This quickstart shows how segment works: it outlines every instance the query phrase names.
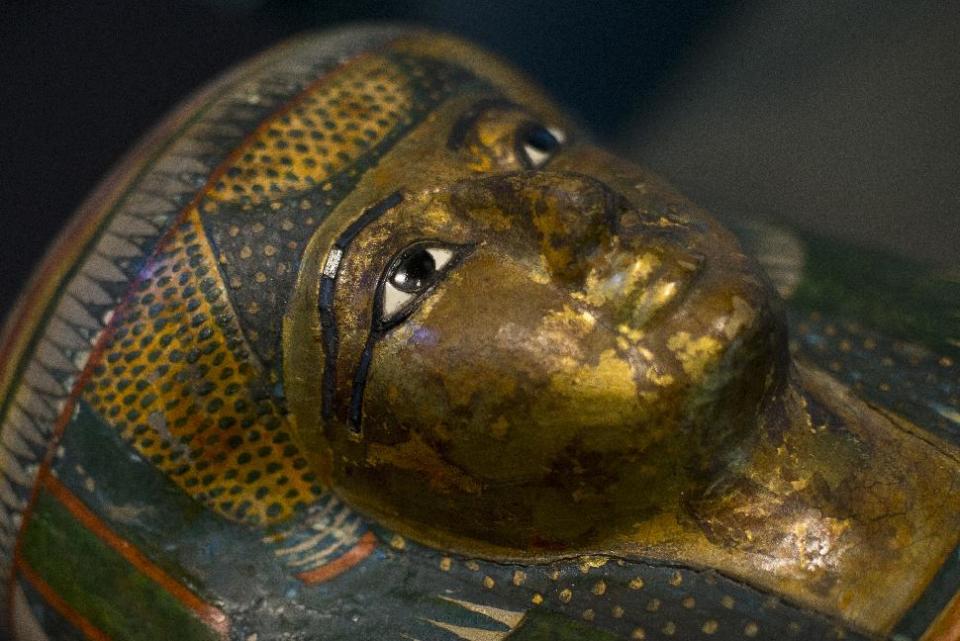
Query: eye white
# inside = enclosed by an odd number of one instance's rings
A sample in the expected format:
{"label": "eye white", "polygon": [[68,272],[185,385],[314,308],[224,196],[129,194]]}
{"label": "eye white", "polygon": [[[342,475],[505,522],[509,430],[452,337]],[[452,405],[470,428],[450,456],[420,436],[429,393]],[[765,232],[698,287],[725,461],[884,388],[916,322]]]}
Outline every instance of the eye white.
{"label": "eye white", "polygon": [[428,248],[427,250],[431,257],[433,258],[436,272],[441,270],[454,258],[454,252],[445,248]]}
{"label": "eye white", "polygon": [[[387,279],[383,287],[382,318],[389,319],[399,313],[418,296],[418,292],[404,292]],[[455,255],[454,251],[443,247],[425,248],[434,262],[434,273],[438,274],[449,265]]]}
{"label": "eye white", "polygon": [[539,150],[529,144],[524,144],[524,151],[531,165],[535,168],[537,168],[545,164],[551,155],[551,153]]}
{"label": "eye white", "polygon": [[383,312],[382,314],[384,318],[390,318],[399,312],[409,303],[415,298],[415,294],[401,291],[388,281],[384,285]]}
{"label": "eye white", "polygon": [[555,153],[558,147],[562,145],[566,142],[566,136],[561,130],[554,127],[545,127],[546,131],[555,139],[556,145],[549,149],[541,149],[529,143],[524,143],[523,150],[530,164],[534,168],[538,168],[545,164]]}

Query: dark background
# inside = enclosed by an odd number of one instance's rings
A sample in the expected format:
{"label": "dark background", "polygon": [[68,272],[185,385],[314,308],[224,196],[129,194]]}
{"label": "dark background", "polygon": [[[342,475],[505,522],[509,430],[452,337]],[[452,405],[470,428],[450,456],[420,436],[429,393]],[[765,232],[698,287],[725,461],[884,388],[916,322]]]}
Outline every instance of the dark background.
{"label": "dark background", "polygon": [[960,3],[828,0],[754,2],[710,0],[591,2],[580,0],[485,2],[474,0],[312,0],[141,0],[90,2],[0,0],[0,317],[4,313],[51,238],[111,165],[177,101],[234,63],[297,31],[350,21],[390,19],[424,23],[472,38],[526,69],[607,143],[657,169],[699,202],[726,217],[753,215],[772,217],[909,255],[938,266],[958,267],[960,258]]}

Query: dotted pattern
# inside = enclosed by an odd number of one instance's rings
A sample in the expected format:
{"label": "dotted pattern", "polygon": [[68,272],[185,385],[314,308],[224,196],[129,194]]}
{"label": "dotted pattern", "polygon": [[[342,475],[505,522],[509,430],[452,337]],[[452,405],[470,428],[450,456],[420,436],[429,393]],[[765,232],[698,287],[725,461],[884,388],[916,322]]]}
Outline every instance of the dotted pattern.
{"label": "dotted pattern", "polygon": [[254,524],[279,522],[310,503],[323,492],[291,438],[289,427],[274,400],[260,382],[261,376],[253,364],[214,268],[212,252],[202,238],[195,210],[170,238],[155,263],[148,266],[122,317],[116,320],[114,331],[84,393],[86,400],[144,457],[190,494],[227,518]]}
{"label": "dotted pattern", "polygon": [[[318,137],[306,144],[298,130],[316,126],[321,100],[306,101],[272,123],[251,145],[258,153],[242,153],[199,210],[169,240],[124,311],[83,395],[146,460],[167,473],[179,486],[227,518],[261,524],[283,520],[321,492],[289,437],[289,431],[263,372],[254,364],[226,292],[272,292],[269,283],[292,276],[302,244],[363,170],[362,161],[374,163],[380,146],[414,119],[401,115],[405,109],[412,114],[447,95],[460,80],[452,68],[409,61],[386,70],[397,81],[394,106],[374,119],[373,136],[360,129],[360,110],[349,103],[332,121],[339,139],[329,138],[324,156]],[[406,582],[419,578],[437,592],[506,609],[543,608],[634,639],[860,639],[818,616],[797,609],[712,573],[611,561],[597,565],[597,560],[532,567],[491,564],[426,552],[411,556],[412,563],[401,571]],[[811,314],[795,345],[862,392],[887,400],[891,395],[915,414],[931,411],[921,391],[933,387],[948,409],[960,407],[956,384],[958,371],[953,361],[881,338],[851,325],[832,325]],[[212,237],[224,240],[218,258],[230,284],[222,283],[200,226],[201,218]],[[403,539],[392,538],[393,549],[377,559],[397,561],[403,558]],[[369,97],[382,90],[361,80],[351,88]],[[956,437],[956,428],[939,412],[937,428]],[[242,313],[283,308],[262,306],[254,296]],[[236,613],[236,618],[264,616],[262,608]],[[248,337],[262,349],[263,344],[252,322]],[[277,609],[285,619],[307,608]],[[249,262],[250,268],[237,269],[238,259]],[[863,377],[864,370],[890,375]],[[393,613],[390,630],[402,624]],[[436,628],[420,638],[437,638]],[[339,131],[363,132],[350,138]],[[355,632],[356,618],[345,624]]]}
{"label": "dotted pattern", "polygon": [[411,128],[466,82],[479,82],[462,69],[434,60],[393,55],[360,57],[329,76],[297,98],[292,107],[268,120],[237,154],[236,161],[207,195],[200,207],[202,223],[217,252],[229,294],[247,340],[270,373],[279,381],[279,349],[281,321],[306,243],[334,207],[353,190],[363,174]]}
{"label": "dotted pattern", "polygon": [[818,312],[790,315],[793,334],[792,351],[819,366],[850,386],[858,395],[895,411],[942,438],[960,446],[960,368],[953,358],[937,354],[918,344],[893,340],[856,322],[827,319]]}
{"label": "dotted pattern", "polygon": [[242,200],[255,204],[319,185],[327,178],[341,171],[379,142],[402,121],[410,116],[413,89],[410,80],[397,65],[380,56],[370,56],[356,60],[304,95],[285,112],[266,122],[246,146],[240,149],[238,157],[209,195],[213,201]]}
{"label": "dotted pattern", "polygon": [[[671,639],[694,640],[803,640],[862,639],[860,635],[836,625],[824,617],[798,609],[714,573],[592,557],[578,562],[566,562],[543,566],[512,566],[432,554],[413,562],[425,564],[444,575],[438,582],[449,588],[443,594],[467,602],[512,610],[545,609],[605,630],[625,639],[666,641]],[[451,579],[461,585],[458,589],[450,585]]]}

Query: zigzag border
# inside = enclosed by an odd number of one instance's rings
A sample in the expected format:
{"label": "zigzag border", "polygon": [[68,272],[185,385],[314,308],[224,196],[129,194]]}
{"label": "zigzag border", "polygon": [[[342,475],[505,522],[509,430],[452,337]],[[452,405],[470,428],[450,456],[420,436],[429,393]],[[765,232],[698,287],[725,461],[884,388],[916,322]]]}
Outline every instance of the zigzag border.
{"label": "zigzag border", "polygon": [[[0,356],[0,383],[4,392],[0,409],[0,576],[10,576],[12,556],[36,477],[47,451],[54,427],[97,340],[110,323],[113,308],[119,303],[172,220],[196,195],[208,178],[251,129],[310,82],[374,42],[394,36],[395,30],[370,28],[364,38],[355,31],[305,36],[279,45],[233,71],[186,102],[141,142],[80,209],[72,224],[48,254],[36,278],[15,309],[12,324],[5,329]],[[0,582],[0,604],[9,601],[7,581]],[[8,627],[9,610],[0,615],[0,630]]]}

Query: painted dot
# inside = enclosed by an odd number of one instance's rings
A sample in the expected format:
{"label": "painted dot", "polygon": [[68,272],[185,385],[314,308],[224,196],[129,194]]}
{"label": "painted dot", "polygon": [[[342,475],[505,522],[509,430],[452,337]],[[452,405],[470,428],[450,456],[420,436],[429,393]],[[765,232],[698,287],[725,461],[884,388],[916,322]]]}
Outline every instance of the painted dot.
{"label": "painted dot", "polygon": [[646,608],[647,611],[652,612],[658,611],[662,603],[659,599],[654,598],[647,603]]}
{"label": "painted dot", "polygon": [[441,559],[439,566],[442,571],[447,572],[451,569],[452,561],[449,557],[445,557]]}
{"label": "painted dot", "polygon": [[390,540],[390,546],[397,550],[401,550],[405,549],[406,545],[405,539],[401,536],[395,533]]}
{"label": "painted dot", "polygon": [[248,245],[241,248],[239,255],[241,259],[249,259],[253,253],[252,249]]}
{"label": "painted dot", "polygon": [[744,635],[748,637],[754,637],[758,634],[759,630],[758,625],[754,622],[750,622],[745,625],[744,631]]}
{"label": "painted dot", "polygon": [[679,571],[675,571],[671,577],[669,582],[671,586],[676,587],[681,585],[683,581],[683,577]]}
{"label": "painted dot", "polygon": [[629,582],[629,588],[633,590],[638,590],[643,588],[645,584],[642,578],[636,577]]}
{"label": "painted dot", "polygon": [[631,639],[635,640],[639,640],[641,641],[647,639],[646,633],[644,629],[638,627],[633,630],[631,634]]}
{"label": "painted dot", "polygon": [[465,565],[469,570],[474,571],[479,571],[480,568],[478,563],[475,561],[466,561]]}
{"label": "painted dot", "polygon": [[703,625],[701,629],[705,634],[710,635],[714,634],[718,630],[719,626],[718,621],[710,619],[706,621]]}
{"label": "painted dot", "polygon": [[615,606],[612,610],[612,616],[617,619],[622,618],[624,614],[624,609],[620,606]]}
{"label": "painted dot", "polygon": [[691,609],[695,607],[696,603],[695,597],[690,596],[686,596],[681,602],[682,607],[687,609]]}
{"label": "painted dot", "polygon": [[485,576],[483,579],[483,586],[487,589],[491,589],[495,587],[495,580],[489,576]]}
{"label": "painted dot", "polygon": [[673,621],[668,621],[661,630],[664,635],[669,636],[673,636],[676,631],[676,625]]}
{"label": "painted dot", "polygon": [[582,618],[587,621],[593,621],[595,618],[595,613],[593,609],[586,609],[582,614]]}
{"label": "painted dot", "polygon": [[570,602],[572,598],[572,592],[569,588],[564,588],[559,594],[559,598],[562,603],[566,604]]}
{"label": "painted dot", "polygon": [[534,594],[531,599],[531,602],[535,605],[540,605],[542,604],[544,600],[542,595],[538,593],[534,593]]}
{"label": "painted dot", "polygon": [[523,571],[517,570],[513,574],[512,581],[513,585],[517,586],[521,586],[526,581],[526,575]]}
{"label": "painted dot", "polygon": [[724,595],[721,599],[720,602],[723,607],[727,609],[731,609],[735,606],[735,601],[733,597],[728,595]]}
{"label": "painted dot", "polygon": [[593,595],[602,596],[606,591],[607,587],[605,582],[601,580],[594,584],[592,591]]}

